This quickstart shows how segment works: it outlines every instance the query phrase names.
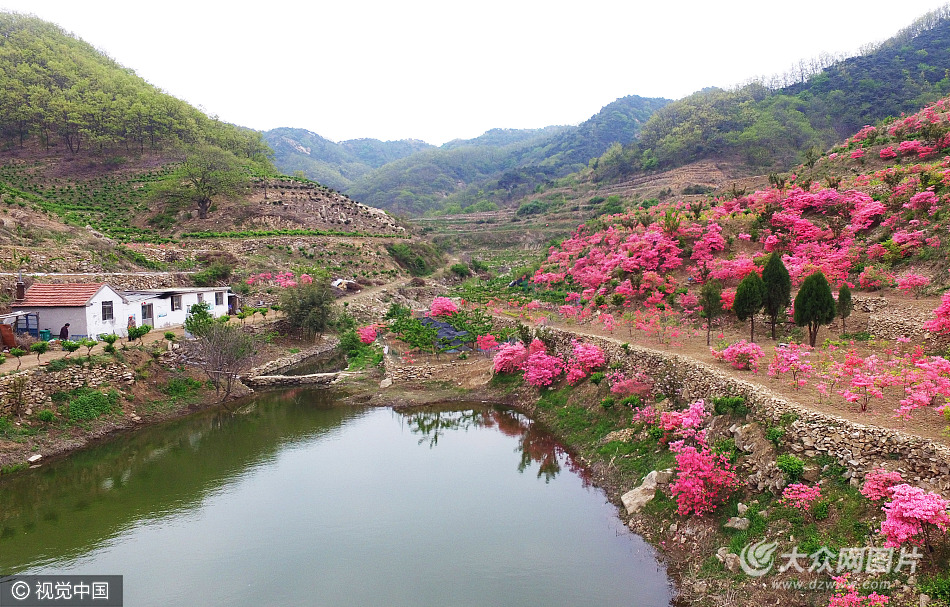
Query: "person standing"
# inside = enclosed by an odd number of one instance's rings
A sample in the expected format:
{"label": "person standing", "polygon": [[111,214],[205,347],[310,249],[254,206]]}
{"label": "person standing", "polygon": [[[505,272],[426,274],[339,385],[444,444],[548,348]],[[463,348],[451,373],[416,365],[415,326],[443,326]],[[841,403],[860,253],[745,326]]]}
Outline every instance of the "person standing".
{"label": "person standing", "polygon": [[69,329],[70,323],[66,323],[61,329],[59,333],[59,339],[64,341],[69,339]]}

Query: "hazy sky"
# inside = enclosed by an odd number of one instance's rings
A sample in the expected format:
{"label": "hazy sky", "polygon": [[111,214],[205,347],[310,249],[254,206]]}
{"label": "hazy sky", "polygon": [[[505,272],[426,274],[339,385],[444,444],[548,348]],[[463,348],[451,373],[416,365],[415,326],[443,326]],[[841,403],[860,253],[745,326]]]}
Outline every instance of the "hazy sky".
{"label": "hazy sky", "polygon": [[617,98],[632,94],[676,99],[707,86],[729,87],[755,76],[783,72],[799,59],[824,53],[854,52],[864,44],[883,40],[947,0],[797,0],[793,2],[685,0],[573,0],[484,0],[468,3],[445,0],[306,0],[244,3],[208,1],[0,0],[0,8],[36,15],[56,23],[100,49],[153,84],[229,122],[263,130],[282,126],[303,127],[335,141],[368,136],[384,140],[414,138],[437,144],[456,138],[472,138],[491,128],[529,128],[582,122]]}

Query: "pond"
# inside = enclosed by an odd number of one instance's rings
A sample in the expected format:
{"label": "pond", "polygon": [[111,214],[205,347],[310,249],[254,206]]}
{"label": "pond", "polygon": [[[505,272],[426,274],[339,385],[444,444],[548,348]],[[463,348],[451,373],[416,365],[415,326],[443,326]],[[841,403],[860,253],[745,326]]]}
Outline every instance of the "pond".
{"label": "pond", "polygon": [[613,507],[551,436],[517,412],[473,404],[403,413],[387,409],[337,406],[333,391],[296,389],[257,395],[232,412],[223,409],[208,411],[121,437],[0,481],[0,573],[123,574],[126,605],[289,605],[598,605],[668,606],[671,594],[668,579],[652,548],[622,525]]}

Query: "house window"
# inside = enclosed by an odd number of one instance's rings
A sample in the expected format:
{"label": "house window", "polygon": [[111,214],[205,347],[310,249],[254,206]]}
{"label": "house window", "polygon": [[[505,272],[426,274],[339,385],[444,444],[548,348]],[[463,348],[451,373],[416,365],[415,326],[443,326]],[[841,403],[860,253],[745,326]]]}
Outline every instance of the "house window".
{"label": "house window", "polygon": [[182,295],[173,295],[171,298],[171,310],[173,311],[182,310]]}
{"label": "house window", "polygon": [[218,306],[224,305],[224,292],[215,292],[215,305]]}
{"label": "house window", "polygon": [[102,320],[107,321],[114,320],[113,301],[102,301]]}
{"label": "house window", "polygon": [[202,293],[198,293],[197,296],[197,302],[199,303],[203,303],[204,301],[204,294]]}

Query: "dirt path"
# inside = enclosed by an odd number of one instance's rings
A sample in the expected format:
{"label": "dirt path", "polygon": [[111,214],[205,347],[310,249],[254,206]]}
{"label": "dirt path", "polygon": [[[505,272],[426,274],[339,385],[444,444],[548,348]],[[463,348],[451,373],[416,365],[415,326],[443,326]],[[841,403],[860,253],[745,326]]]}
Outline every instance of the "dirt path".
{"label": "dirt path", "polygon": [[[804,387],[796,390],[790,384],[790,377],[778,379],[768,377],[767,370],[773,346],[777,343],[766,337],[764,327],[755,340],[767,354],[760,361],[759,373],[734,369],[729,364],[714,360],[706,344],[705,335],[681,337],[675,345],[660,345],[653,341],[643,339],[639,331],[629,332],[625,327],[609,332],[596,325],[581,325],[562,322],[545,322],[541,324],[580,334],[610,338],[663,353],[675,353],[714,366],[720,371],[738,379],[754,383],[786,399],[817,412],[833,415],[861,424],[893,429],[949,446],[948,421],[933,408],[919,409],[913,412],[910,420],[905,421],[894,417],[894,411],[903,395],[902,390],[896,387],[888,388],[883,399],[873,399],[867,411],[862,413],[857,405],[852,405],[836,394],[822,396],[814,386],[814,380]],[[728,326],[723,330],[724,337],[719,339],[730,343],[749,338],[747,325]],[[717,333],[713,332],[713,344],[717,341]],[[539,326],[538,321],[531,321],[532,326]],[[827,336],[821,334],[819,342]],[[860,353],[863,345],[857,344]]]}

